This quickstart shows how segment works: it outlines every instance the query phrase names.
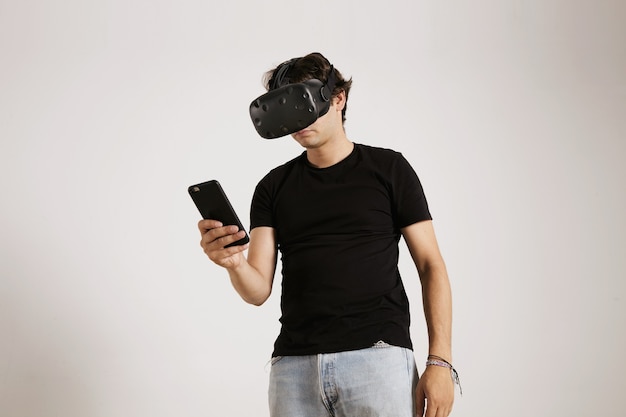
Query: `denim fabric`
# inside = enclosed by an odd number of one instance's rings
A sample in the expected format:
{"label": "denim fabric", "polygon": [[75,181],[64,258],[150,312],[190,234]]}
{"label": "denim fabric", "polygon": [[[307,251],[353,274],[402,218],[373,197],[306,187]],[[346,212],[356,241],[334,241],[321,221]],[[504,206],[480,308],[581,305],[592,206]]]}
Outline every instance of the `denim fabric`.
{"label": "denim fabric", "polygon": [[409,349],[392,346],[380,342],[370,348],[352,351],[304,356],[292,356],[276,357],[272,359],[269,390],[270,417],[415,417],[414,394],[418,377],[413,352]]}

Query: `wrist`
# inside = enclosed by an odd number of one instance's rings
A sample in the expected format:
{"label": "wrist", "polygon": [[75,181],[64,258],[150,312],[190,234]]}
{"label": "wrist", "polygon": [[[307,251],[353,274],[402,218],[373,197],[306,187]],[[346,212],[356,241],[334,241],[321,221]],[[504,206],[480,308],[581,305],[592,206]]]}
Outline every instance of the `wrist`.
{"label": "wrist", "polygon": [[426,364],[426,368],[436,368],[445,369],[449,370],[453,383],[459,386],[460,393],[462,396],[462,390],[458,373],[451,363],[447,361],[447,360],[436,355],[429,355]]}
{"label": "wrist", "polygon": [[447,352],[439,352],[439,354],[435,354],[431,353],[428,354],[428,359],[436,359],[444,361],[448,363],[452,363],[452,359],[451,356],[452,356],[449,352],[445,351]]}
{"label": "wrist", "polygon": [[444,368],[452,370],[453,369],[452,365],[445,361],[440,360],[436,359],[432,359],[428,358],[426,362],[426,366],[429,367],[433,366],[435,367]]}

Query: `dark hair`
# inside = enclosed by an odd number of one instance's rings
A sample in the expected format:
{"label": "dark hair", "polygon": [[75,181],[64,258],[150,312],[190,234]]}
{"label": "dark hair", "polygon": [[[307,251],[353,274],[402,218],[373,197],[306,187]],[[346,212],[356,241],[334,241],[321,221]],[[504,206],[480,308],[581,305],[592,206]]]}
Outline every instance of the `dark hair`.
{"label": "dark hair", "polygon": [[[320,53],[315,52],[302,57],[292,59],[284,62],[266,73],[263,78],[264,87],[268,90],[273,89],[289,83],[299,83],[314,78],[326,83],[329,77],[330,70],[332,66],[328,60]],[[352,79],[345,80],[339,71],[333,67],[336,83],[332,93],[332,97],[337,96],[341,91],[345,91],[346,103],[342,111],[342,121],[345,122],[346,118],[347,101],[352,82]],[[280,69],[286,66],[288,67],[287,71],[279,85],[275,85],[275,79]]]}

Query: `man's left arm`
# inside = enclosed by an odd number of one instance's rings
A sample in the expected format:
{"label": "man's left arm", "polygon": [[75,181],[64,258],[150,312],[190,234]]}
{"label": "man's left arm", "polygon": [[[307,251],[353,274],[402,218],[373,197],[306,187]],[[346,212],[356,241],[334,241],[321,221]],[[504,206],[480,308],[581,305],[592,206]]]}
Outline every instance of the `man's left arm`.
{"label": "man's left arm", "polygon": [[[439,249],[432,222],[428,220],[415,223],[406,227],[401,230],[419,274],[422,287],[423,304],[429,339],[429,355],[433,355],[452,364],[451,339],[452,317],[452,303],[451,290],[445,263]],[[416,392],[416,405],[418,415],[427,417],[442,416],[448,416],[451,412],[454,399],[454,383],[449,369],[443,366],[427,366],[419,380]]]}

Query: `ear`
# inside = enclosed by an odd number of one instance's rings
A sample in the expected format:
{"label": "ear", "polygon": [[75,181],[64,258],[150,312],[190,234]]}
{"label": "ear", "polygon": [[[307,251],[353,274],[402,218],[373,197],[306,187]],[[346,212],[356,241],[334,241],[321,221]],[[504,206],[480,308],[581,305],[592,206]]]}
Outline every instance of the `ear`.
{"label": "ear", "polygon": [[339,94],[338,94],[332,98],[332,104],[335,108],[336,111],[343,111],[344,108],[346,104],[346,95],[344,90],[341,90]]}

